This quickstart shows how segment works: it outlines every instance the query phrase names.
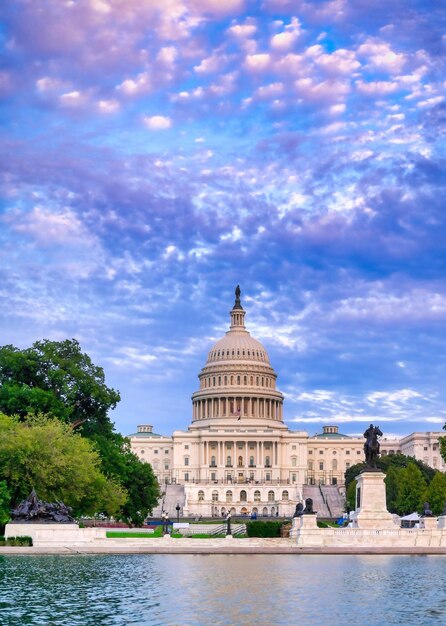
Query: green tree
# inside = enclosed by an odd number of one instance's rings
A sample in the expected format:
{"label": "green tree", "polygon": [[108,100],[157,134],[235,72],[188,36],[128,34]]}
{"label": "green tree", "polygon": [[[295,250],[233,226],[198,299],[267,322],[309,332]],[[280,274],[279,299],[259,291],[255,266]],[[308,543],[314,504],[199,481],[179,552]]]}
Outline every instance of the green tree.
{"label": "green tree", "polygon": [[0,347],[0,410],[9,415],[19,415],[22,419],[31,412],[41,412],[58,418],[75,427],[81,427],[81,431],[86,435],[96,432],[110,433],[114,428],[108,417],[108,411],[114,408],[121,398],[118,392],[106,386],[103,369],[94,365],[89,356],[82,352],[78,342],[74,339],[58,342],[46,340],[35,342],[31,348],[21,350],[11,345]]}
{"label": "green tree", "polygon": [[[31,348],[20,350],[11,345],[0,347],[0,411],[18,416],[23,419],[30,413],[44,413],[59,419],[93,442],[100,455],[103,473],[120,485],[129,494],[122,515],[133,519],[139,511],[146,513],[153,508],[159,496],[158,484],[149,466],[131,453],[129,441],[114,430],[114,426],[108,415],[108,411],[114,408],[120,399],[119,392],[106,386],[103,369],[92,364],[90,357],[82,352],[78,342],[74,339],[58,342],[45,340],[34,343]],[[148,479],[146,485],[141,484],[141,477]],[[135,489],[133,483],[137,478],[139,489]]]}
{"label": "green tree", "polygon": [[435,516],[440,515],[444,510],[446,502],[446,475],[441,472],[437,472],[429,485],[426,494],[426,499],[429,503],[432,511]]}
{"label": "green tree", "polygon": [[401,469],[398,474],[397,485],[398,492],[395,504],[395,508],[398,515],[404,515],[409,514],[415,511],[422,511],[423,503],[426,497],[426,481],[421,470],[414,462],[410,462],[406,467]]}
{"label": "green tree", "polygon": [[100,458],[92,443],[55,418],[39,415],[30,415],[21,420],[0,414],[0,428],[2,435],[0,442],[0,477],[6,481],[14,506],[29,495],[30,491],[35,488],[39,497],[47,501],[61,500],[72,508],[75,515],[88,514],[104,511],[111,515],[116,514],[126,502],[126,493],[118,482],[108,478],[102,473]]}
{"label": "green tree", "polygon": [[346,501],[347,507],[349,511],[354,511],[356,508],[356,481],[354,480],[352,481],[351,481],[347,489],[346,490]]}
{"label": "green tree", "polygon": [[0,480],[0,535],[4,535],[4,528],[10,517],[11,499],[7,485],[6,480]]}
{"label": "green tree", "polygon": [[400,469],[393,465],[390,465],[387,470],[385,481],[386,489],[386,500],[387,510],[392,513],[396,513],[396,504],[398,496],[398,476]]}

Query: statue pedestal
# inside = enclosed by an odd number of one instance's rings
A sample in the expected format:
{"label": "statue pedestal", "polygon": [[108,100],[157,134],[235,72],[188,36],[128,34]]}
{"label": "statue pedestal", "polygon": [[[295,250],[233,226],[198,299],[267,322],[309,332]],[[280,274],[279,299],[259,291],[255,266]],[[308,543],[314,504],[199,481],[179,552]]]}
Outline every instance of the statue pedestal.
{"label": "statue pedestal", "polygon": [[[428,530],[436,529],[440,526],[439,525],[436,517],[421,517],[420,519],[420,523],[419,525],[420,529],[430,529]],[[444,526],[441,527],[444,528]]]}
{"label": "statue pedestal", "polygon": [[356,510],[352,517],[355,527],[363,529],[394,529],[396,526],[392,515],[387,511],[386,504],[386,495],[384,479],[386,474],[378,470],[365,470],[357,477],[356,496]]}
{"label": "statue pedestal", "polygon": [[317,517],[315,513],[311,514],[305,514],[299,517],[294,517],[292,521],[292,527],[290,531],[290,538],[296,539],[298,544],[303,546],[308,545],[312,546],[323,545],[323,538],[321,534],[321,529],[318,528],[317,523]]}

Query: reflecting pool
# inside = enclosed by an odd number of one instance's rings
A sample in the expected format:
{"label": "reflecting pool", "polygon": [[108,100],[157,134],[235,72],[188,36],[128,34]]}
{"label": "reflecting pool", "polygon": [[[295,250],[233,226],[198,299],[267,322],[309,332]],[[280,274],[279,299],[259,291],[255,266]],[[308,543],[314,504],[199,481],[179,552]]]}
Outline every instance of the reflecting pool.
{"label": "reflecting pool", "polygon": [[243,626],[296,625],[377,626],[399,624],[405,625],[446,624],[446,556],[430,556],[236,555],[75,555],[71,556],[0,556],[0,625],[5,626],[39,625],[50,626],[94,625],[207,626],[232,625]]}

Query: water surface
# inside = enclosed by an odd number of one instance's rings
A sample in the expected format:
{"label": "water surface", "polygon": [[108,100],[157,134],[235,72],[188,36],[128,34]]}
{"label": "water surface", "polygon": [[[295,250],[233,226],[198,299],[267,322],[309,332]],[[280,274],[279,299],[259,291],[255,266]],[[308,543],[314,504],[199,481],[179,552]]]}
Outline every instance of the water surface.
{"label": "water surface", "polygon": [[166,626],[227,625],[248,626],[290,625],[319,626],[326,623],[341,626],[421,625],[446,624],[446,556],[222,555],[66,555],[60,556],[0,556],[0,625],[5,626],[37,625],[42,626],[108,626],[135,625]]}

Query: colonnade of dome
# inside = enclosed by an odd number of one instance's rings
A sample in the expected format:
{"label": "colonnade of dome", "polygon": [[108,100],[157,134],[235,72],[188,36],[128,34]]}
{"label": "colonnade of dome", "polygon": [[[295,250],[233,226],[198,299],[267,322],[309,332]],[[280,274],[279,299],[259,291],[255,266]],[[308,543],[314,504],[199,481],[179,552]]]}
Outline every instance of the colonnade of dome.
{"label": "colonnade of dome", "polygon": [[276,388],[276,374],[270,363],[267,352],[260,342],[251,337],[244,324],[245,312],[240,301],[240,291],[237,287],[235,303],[230,313],[231,321],[230,327],[225,336],[218,341],[209,352],[207,361],[199,375],[200,389],[193,394],[192,399],[193,408],[192,423],[201,422],[202,420],[223,419],[241,420],[246,419],[266,419],[276,422],[283,422],[283,396]]}

